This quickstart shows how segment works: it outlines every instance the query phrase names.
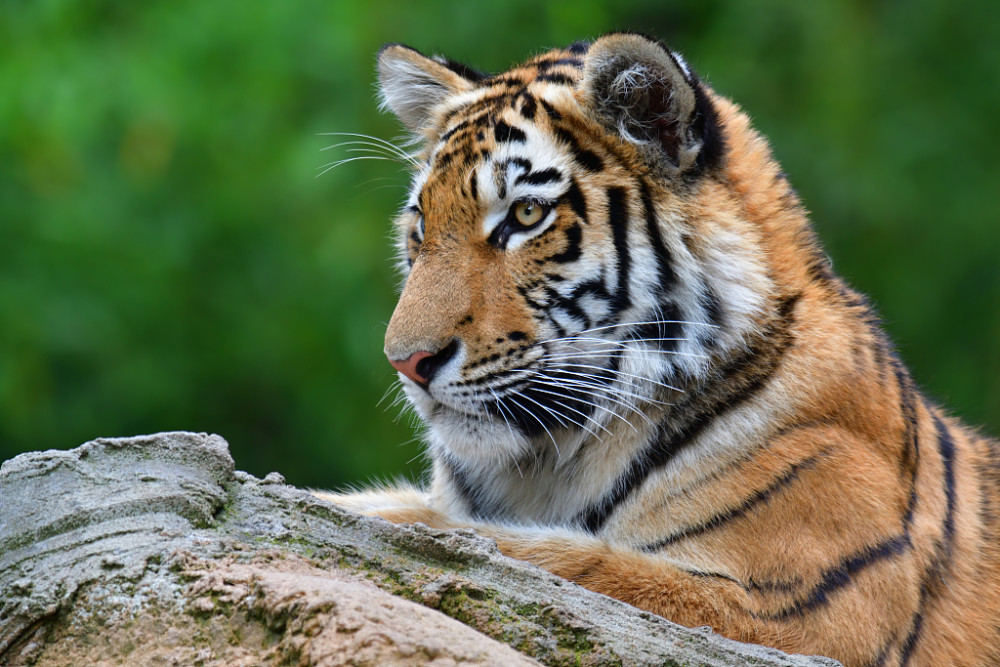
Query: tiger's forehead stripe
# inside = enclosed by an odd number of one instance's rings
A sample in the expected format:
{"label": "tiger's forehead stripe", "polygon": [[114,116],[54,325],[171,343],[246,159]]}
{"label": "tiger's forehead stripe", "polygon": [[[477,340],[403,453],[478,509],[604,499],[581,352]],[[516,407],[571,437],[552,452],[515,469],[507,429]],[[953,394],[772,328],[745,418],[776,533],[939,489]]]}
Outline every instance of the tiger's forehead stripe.
{"label": "tiger's forehead stripe", "polygon": [[[527,139],[517,120],[528,124],[535,120],[540,105],[550,121],[560,120],[562,116],[545,97],[558,98],[562,95],[571,95],[574,86],[579,82],[583,62],[578,56],[579,50],[566,49],[541,56],[514,70],[485,80],[476,89],[455,97],[441,113],[440,125],[443,129],[429,156],[436,169],[445,169],[454,161],[459,161],[463,167],[471,168],[486,154],[482,143],[491,136],[495,143],[522,143]],[[593,172],[601,169],[604,161],[594,152],[583,148],[573,132],[565,128],[553,129],[560,141],[568,146],[576,162]],[[508,119],[508,111],[514,114]]]}
{"label": "tiger's forehead stripe", "polygon": [[[475,201],[483,197],[485,202],[515,198],[519,195],[541,200],[553,200],[564,193],[567,180],[565,169],[568,159],[594,172],[604,162],[593,152],[583,148],[571,130],[547,131],[536,123],[525,121],[518,108],[485,106],[480,102],[465,107],[464,116],[444,133],[428,159],[436,180],[453,181],[449,170],[453,163],[466,170],[467,175],[462,182],[469,199]],[[531,99],[534,104],[534,97],[522,95],[520,99]],[[414,184],[422,187],[426,181]]]}
{"label": "tiger's forehead stripe", "polygon": [[486,79],[475,89],[452,99],[442,113],[441,126],[448,127],[456,116],[464,112],[473,112],[477,110],[497,110],[506,107],[518,109],[527,120],[532,120],[536,111],[538,86],[533,84],[554,84],[564,87],[574,87],[579,81],[582,73],[583,61],[568,49],[542,55],[520,67]]}

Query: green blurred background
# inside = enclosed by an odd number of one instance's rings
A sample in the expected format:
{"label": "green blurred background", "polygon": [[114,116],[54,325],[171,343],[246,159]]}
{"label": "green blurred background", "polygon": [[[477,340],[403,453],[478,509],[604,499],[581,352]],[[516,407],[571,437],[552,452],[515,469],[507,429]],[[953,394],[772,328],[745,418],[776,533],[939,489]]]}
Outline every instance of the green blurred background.
{"label": "green blurred background", "polygon": [[380,44],[397,40],[496,72],[542,49],[625,27],[660,36],[682,52],[715,88],[749,109],[806,202],[837,270],[873,298],[920,385],[963,417],[1000,435],[1000,228],[998,221],[1000,122],[1000,2],[819,2],[601,1],[273,2],[4,0],[0,5],[0,460],[27,450],[73,447],[91,438],[180,429],[216,432],[228,438],[238,466],[257,475],[280,469],[292,484],[328,487],[380,477],[420,474],[420,447],[407,419],[376,405],[393,377],[381,354],[382,336],[396,297],[387,222],[404,193],[405,171],[393,162],[355,161],[316,178],[318,166],[349,153],[320,150],[334,141],[318,133],[340,131],[394,138],[401,132],[393,119],[378,113],[373,100],[373,59]]}

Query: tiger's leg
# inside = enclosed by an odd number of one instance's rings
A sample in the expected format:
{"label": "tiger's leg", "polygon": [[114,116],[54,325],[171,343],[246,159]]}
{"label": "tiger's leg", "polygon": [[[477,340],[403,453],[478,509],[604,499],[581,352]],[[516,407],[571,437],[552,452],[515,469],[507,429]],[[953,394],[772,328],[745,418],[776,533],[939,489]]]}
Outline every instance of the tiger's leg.
{"label": "tiger's leg", "polygon": [[501,552],[512,558],[530,562],[593,591],[604,594],[689,627],[710,626],[717,632],[735,640],[762,644],[789,651],[802,651],[801,633],[795,626],[762,620],[753,613],[755,606],[750,594],[737,579],[721,572],[709,572],[655,555],[616,546],[580,532],[557,529],[510,528],[475,524],[471,528],[495,540]]}
{"label": "tiger's leg", "polygon": [[509,527],[474,521],[455,520],[428,506],[426,495],[415,488],[406,486],[343,494],[313,492],[316,496],[356,513],[384,518],[395,523],[421,523],[439,529],[467,528],[495,540],[501,552],[512,558],[533,563],[557,575],[590,589],[691,627],[707,625],[730,638],[791,650],[800,649],[797,634],[789,629],[774,628],[751,617],[751,597],[735,579],[724,574],[702,572],[657,556],[610,545],[604,541],[580,532],[557,528]]}
{"label": "tiger's leg", "polygon": [[444,529],[461,527],[459,523],[452,520],[442,513],[430,507],[428,503],[428,494],[411,485],[404,484],[393,487],[379,487],[351,493],[335,493],[316,491],[310,492],[315,496],[358,514],[382,517],[394,523],[422,523],[432,527]]}

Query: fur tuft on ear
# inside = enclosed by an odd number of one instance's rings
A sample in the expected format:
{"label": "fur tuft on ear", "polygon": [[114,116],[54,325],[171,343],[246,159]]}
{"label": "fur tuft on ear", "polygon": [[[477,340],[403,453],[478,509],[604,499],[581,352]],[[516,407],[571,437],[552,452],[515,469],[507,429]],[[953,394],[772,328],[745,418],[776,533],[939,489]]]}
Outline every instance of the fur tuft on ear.
{"label": "fur tuft on ear", "polygon": [[379,51],[377,63],[381,108],[391,110],[409,130],[416,133],[426,130],[433,110],[445,97],[471,90],[482,75],[468,67],[447,60],[430,58],[409,47],[399,44],[388,44]]}
{"label": "fur tuft on ear", "polygon": [[655,41],[636,34],[617,33],[600,37],[588,50],[584,63],[583,87],[587,101],[605,126],[643,149],[656,162],[673,174],[694,173],[717,166],[723,154],[723,138],[714,107],[703,87],[682,58]]}

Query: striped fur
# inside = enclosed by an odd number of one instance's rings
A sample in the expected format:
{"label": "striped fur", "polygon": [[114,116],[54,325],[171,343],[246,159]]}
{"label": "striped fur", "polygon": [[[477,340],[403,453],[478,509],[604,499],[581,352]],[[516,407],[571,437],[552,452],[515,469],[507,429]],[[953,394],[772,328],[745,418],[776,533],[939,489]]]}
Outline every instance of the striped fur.
{"label": "striped fur", "polygon": [[[838,658],[846,665],[985,665],[999,662],[1000,585],[998,445],[953,421],[917,391],[866,301],[832,273],[798,198],[744,113],[699,82],[679,55],[640,35],[614,34],[539,56],[492,78],[394,44],[378,57],[383,101],[422,142],[409,198],[397,220],[403,290],[386,335],[386,353],[393,361],[428,352],[427,385],[400,376],[409,399],[425,422],[434,475],[428,489],[402,487],[326,497],[358,511],[443,527],[470,526],[495,538],[504,553],[688,626],[708,625],[734,639]],[[542,208],[542,220],[527,228],[515,219],[519,202]]]}

